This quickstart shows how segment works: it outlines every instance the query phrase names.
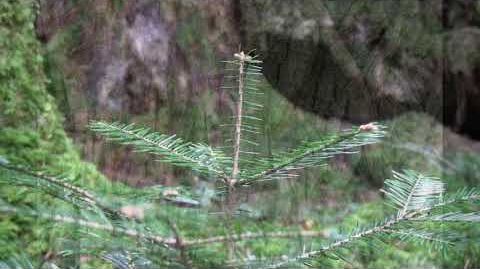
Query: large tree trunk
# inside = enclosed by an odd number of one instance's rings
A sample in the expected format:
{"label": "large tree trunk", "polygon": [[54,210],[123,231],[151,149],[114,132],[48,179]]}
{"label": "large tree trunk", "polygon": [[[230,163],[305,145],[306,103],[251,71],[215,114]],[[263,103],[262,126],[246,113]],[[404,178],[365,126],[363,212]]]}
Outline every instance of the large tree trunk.
{"label": "large tree trunk", "polygon": [[250,48],[258,48],[265,61],[265,75],[274,87],[296,105],[325,117],[335,117],[358,123],[389,118],[411,110],[426,112],[458,131],[480,138],[480,132],[473,120],[478,117],[480,104],[478,84],[480,63],[475,55],[480,47],[480,30],[478,26],[478,12],[473,1],[380,1],[365,0],[361,1],[324,1],[312,0],[262,1],[238,1],[244,29],[244,43]]}

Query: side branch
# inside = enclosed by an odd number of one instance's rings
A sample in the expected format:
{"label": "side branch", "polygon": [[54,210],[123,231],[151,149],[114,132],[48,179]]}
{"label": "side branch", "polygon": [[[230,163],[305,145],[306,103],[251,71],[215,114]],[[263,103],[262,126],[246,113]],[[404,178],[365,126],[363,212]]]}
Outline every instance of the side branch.
{"label": "side branch", "polygon": [[233,235],[227,236],[217,236],[208,238],[184,240],[182,245],[189,247],[193,247],[197,246],[210,244],[215,243],[219,243],[229,241],[242,241],[259,239],[264,238],[284,238],[307,237],[318,237],[323,238],[327,236],[325,231],[292,231],[286,232],[280,231],[282,232],[269,232],[265,233],[259,232],[247,232],[240,234]]}
{"label": "side branch", "polygon": [[325,160],[339,154],[350,154],[355,152],[354,149],[366,145],[376,143],[379,139],[385,135],[384,126],[374,123],[369,123],[350,130],[338,135],[331,135],[321,140],[305,143],[299,147],[285,154],[276,156],[272,159],[264,160],[260,160],[259,164],[253,172],[246,176],[240,183],[244,184],[248,184],[255,181],[288,178],[294,177],[298,175],[298,171],[308,167],[319,166],[317,165],[325,164]]}
{"label": "side branch", "polygon": [[303,254],[283,261],[272,265],[266,268],[272,269],[277,268],[281,268],[288,264],[299,261],[309,259],[327,252],[336,250],[361,239],[381,233],[389,232],[389,228],[399,223],[399,222],[407,220],[407,218],[403,217],[401,218],[393,218],[387,221],[380,225],[374,227],[370,229],[351,235],[346,238],[342,240],[337,241],[317,250],[312,251],[304,253]]}
{"label": "side branch", "polygon": [[254,175],[252,180],[260,179],[276,173],[287,167],[296,163],[307,157],[325,149],[332,145],[337,144],[350,138],[356,135],[358,133],[353,133],[343,136],[339,136],[338,138],[327,144],[321,145],[319,147],[315,148],[302,152],[297,155],[292,157],[289,159],[277,164],[273,167],[258,174]]}
{"label": "side branch", "polygon": [[88,191],[69,183],[64,180],[59,179],[39,172],[33,172],[17,166],[7,165],[0,163],[0,168],[6,169],[11,171],[14,173],[18,173],[23,174],[30,177],[42,180],[50,184],[56,185],[65,190],[71,191],[71,192],[76,194],[76,198],[92,206],[99,208],[106,213],[110,214],[114,216],[120,216],[121,214],[113,209],[103,204],[92,194]]}
{"label": "side branch", "polygon": [[138,128],[131,124],[127,125],[116,123],[92,122],[89,127],[94,131],[104,136],[108,139],[124,144],[133,145],[139,151],[158,155],[163,157],[159,161],[168,163],[182,167],[187,167],[191,169],[205,174],[212,173],[225,182],[228,182],[228,176],[223,168],[222,162],[225,158],[217,156],[213,150],[209,147],[201,144],[196,144],[185,142],[181,139],[175,137],[175,135],[170,136],[153,132],[145,128]]}
{"label": "side branch", "polygon": [[56,222],[70,224],[74,224],[78,225],[82,227],[89,228],[106,231],[113,234],[121,234],[133,238],[139,238],[144,239],[151,242],[162,245],[175,246],[177,240],[174,238],[168,238],[156,235],[150,235],[142,233],[137,230],[116,227],[110,224],[104,224],[92,221],[62,215],[54,214],[40,213],[31,211],[27,212],[20,211],[12,207],[6,206],[0,206],[0,212],[10,214],[22,215],[22,213],[26,213],[27,215],[44,219]]}
{"label": "side branch", "polygon": [[40,213],[32,211],[21,211],[15,208],[8,206],[0,206],[0,212],[6,214],[11,214],[20,215],[25,214],[30,216],[37,217],[55,222],[70,224],[76,224],[82,227],[95,229],[123,235],[132,238],[137,238],[144,239],[150,242],[161,245],[166,245],[169,247],[177,249],[184,249],[217,243],[221,243],[231,241],[241,241],[272,238],[292,238],[299,237],[326,238],[327,236],[326,231],[291,231],[269,232],[264,233],[260,232],[247,232],[239,234],[227,236],[217,236],[205,238],[195,239],[182,238],[175,224],[168,222],[174,234],[172,237],[165,237],[157,235],[146,234],[134,229],[128,229],[112,226],[114,225],[100,223],[83,219],[55,214]]}

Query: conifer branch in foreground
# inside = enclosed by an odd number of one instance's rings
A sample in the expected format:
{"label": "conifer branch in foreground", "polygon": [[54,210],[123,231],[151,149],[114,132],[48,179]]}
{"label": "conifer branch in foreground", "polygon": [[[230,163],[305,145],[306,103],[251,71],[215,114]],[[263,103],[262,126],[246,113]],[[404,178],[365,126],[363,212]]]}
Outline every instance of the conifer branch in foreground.
{"label": "conifer branch in foreground", "polygon": [[44,172],[33,171],[23,167],[0,163],[0,170],[4,176],[0,176],[0,182],[7,184],[39,189],[43,187],[43,191],[55,197],[68,202],[73,202],[77,201],[85,203],[86,207],[98,208],[105,213],[111,216],[120,217],[120,213],[114,209],[104,204],[92,193],[71,183],[66,178],[62,178],[51,176]]}
{"label": "conifer branch in foreground", "polygon": [[280,179],[284,179],[298,176],[300,171],[306,168],[315,166],[326,165],[326,160],[340,154],[349,154],[356,153],[359,147],[376,143],[386,135],[385,126],[375,123],[370,123],[359,127],[346,130],[339,134],[332,134],[320,140],[311,142],[306,142],[299,147],[289,152],[278,154],[272,158],[257,160],[257,166],[252,168],[252,171],[247,171],[243,176],[244,180],[240,183],[246,185],[258,181]]}
{"label": "conifer branch in foreground", "polygon": [[[480,222],[480,212],[459,213],[455,212],[446,213],[444,212],[438,213],[434,210],[447,205],[444,200],[445,188],[445,184],[441,182],[438,178],[425,176],[410,170],[406,170],[402,173],[394,172],[393,179],[387,179],[383,190],[389,203],[394,204],[397,209],[397,213],[384,221],[369,228],[361,228],[342,239],[326,245],[319,249],[306,252],[299,255],[268,266],[267,268],[283,268],[287,265],[295,262],[302,261],[307,263],[311,260],[317,259],[323,255],[329,255],[333,257],[342,257],[341,249],[347,248],[359,241],[373,241],[373,240],[386,242],[398,234],[402,240],[408,239],[415,242],[422,241],[426,241],[433,244],[450,245],[454,243],[445,238],[454,238],[462,235],[441,233],[441,236],[435,236],[433,231],[424,230],[407,224],[429,223],[433,225],[439,221],[468,222]],[[471,202],[480,199],[475,190],[464,191],[465,195],[459,195],[448,200],[449,205],[469,200]]]}
{"label": "conifer branch in foreground", "polygon": [[227,166],[232,161],[219,150],[214,150],[210,147],[206,145],[186,142],[174,135],[165,135],[150,131],[150,129],[138,127],[132,124],[111,123],[101,122],[92,122],[89,127],[94,131],[104,136],[108,139],[123,144],[132,145],[138,152],[144,152],[160,156],[158,161],[168,163],[177,166],[191,169],[207,176],[213,175],[217,178],[227,182],[229,178]]}

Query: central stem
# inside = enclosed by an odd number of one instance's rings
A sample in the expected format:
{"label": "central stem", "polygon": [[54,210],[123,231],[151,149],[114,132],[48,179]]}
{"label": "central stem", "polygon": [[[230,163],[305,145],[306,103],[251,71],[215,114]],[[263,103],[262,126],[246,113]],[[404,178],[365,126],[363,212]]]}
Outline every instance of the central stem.
{"label": "central stem", "polygon": [[[234,55],[239,61],[238,78],[238,100],[236,106],[236,114],[234,138],[234,146],[233,157],[232,172],[231,177],[228,181],[228,189],[225,207],[227,215],[226,224],[229,229],[233,231],[232,222],[231,222],[234,209],[235,200],[236,200],[234,188],[237,181],[240,170],[239,166],[240,158],[241,131],[242,125],[243,102],[244,86],[244,68],[246,57],[243,51]],[[233,260],[235,256],[235,242],[230,237],[227,243],[228,259]]]}
{"label": "central stem", "polygon": [[239,172],[240,145],[241,141],[241,134],[243,106],[243,101],[244,79],[244,71],[245,55],[242,51],[241,53],[237,54],[236,55],[239,60],[239,69],[238,74],[239,72],[238,85],[238,100],[236,108],[236,120],[235,124],[234,145],[234,151],[233,162],[232,175],[229,183],[231,188],[236,183]]}

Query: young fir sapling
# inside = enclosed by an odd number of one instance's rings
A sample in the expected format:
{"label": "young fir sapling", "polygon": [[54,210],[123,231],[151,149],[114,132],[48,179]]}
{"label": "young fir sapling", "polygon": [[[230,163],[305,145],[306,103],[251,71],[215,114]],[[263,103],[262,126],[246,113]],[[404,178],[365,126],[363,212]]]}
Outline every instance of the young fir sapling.
{"label": "young fir sapling", "polygon": [[[330,158],[342,154],[354,154],[363,146],[379,142],[386,134],[386,127],[376,123],[370,123],[328,135],[317,141],[307,141],[294,149],[266,156],[255,150],[256,144],[248,138],[262,131],[258,124],[262,119],[251,114],[263,106],[255,101],[263,93],[257,86],[262,74],[261,60],[242,52],[235,54],[233,60],[227,62],[236,72],[234,79],[235,84],[224,89],[234,89],[235,101],[232,136],[228,148],[216,148],[203,143],[187,142],[173,135],[160,134],[149,129],[132,124],[114,123],[95,121],[89,125],[90,129],[112,141],[131,146],[137,151],[152,154],[158,161],[194,171],[203,179],[216,184],[225,215],[235,219],[233,212],[237,206],[236,192],[241,188],[248,188],[255,191],[258,182],[290,179],[300,176],[301,171],[309,167],[326,166]],[[222,234],[202,237],[183,237],[188,231],[180,230],[175,223],[166,215],[156,222],[148,222],[143,212],[136,212],[134,207],[128,207],[128,198],[120,197],[114,200],[104,197],[99,193],[85,190],[69,177],[58,177],[13,165],[3,161],[0,165],[0,183],[16,185],[58,198],[70,205],[69,209],[53,211],[44,206],[17,207],[1,199],[0,211],[5,214],[25,215],[65,224],[73,224],[81,228],[103,231],[112,235],[111,241],[104,237],[93,237],[88,240],[109,242],[113,245],[102,243],[102,251],[88,254],[110,263],[119,268],[155,268],[159,266],[174,267],[200,267],[193,258],[196,252],[213,244],[227,244],[230,252],[238,241],[280,238],[310,237],[325,241],[326,234],[322,231],[302,231],[280,230],[272,232],[236,232],[229,230]],[[438,223],[455,222],[480,222],[480,212],[475,211],[465,212],[457,208],[456,204],[469,203],[479,200],[480,192],[474,189],[460,191],[452,195],[446,194],[446,186],[438,179],[407,170],[393,173],[393,178],[385,181],[384,193],[387,201],[397,210],[391,217],[367,227],[361,227],[318,248],[305,250],[295,256],[269,257],[265,260],[244,258],[229,254],[231,260],[221,262],[221,266],[243,267],[290,268],[294,266],[320,266],[325,259],[348,259],[345,252],[360,242],[376,245],[387,244],[393,240],[424,242],[435,248],[455,243],[456,235],[440,229]],[[147,190],[135,190],[145,197],[160,197],[165,201],[200,206],[186,189],[180,191],[164,187]],[[119,237],[142,241],[141,248],[136,243],[128,247],[123,240],[121,244],[114,241]],[[158,264],[152,262],[158,255],[152,253],[152,248],[143,246],[156,246],[162,254]],[[208,214],[200,210],[199,214]]]}

